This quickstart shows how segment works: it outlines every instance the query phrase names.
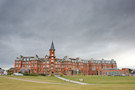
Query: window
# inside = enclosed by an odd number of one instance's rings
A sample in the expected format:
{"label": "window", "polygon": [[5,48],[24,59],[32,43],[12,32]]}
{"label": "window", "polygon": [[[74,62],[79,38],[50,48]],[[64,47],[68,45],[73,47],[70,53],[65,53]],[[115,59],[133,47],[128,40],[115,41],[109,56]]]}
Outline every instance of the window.
{"label": "window", "polygon": [[15,66],[18,67],[18,65]]}
{"label": "window", "polygon": [[57,67],[57,65],[54,66]]}
{"label": "window", "polygon": [[53,67],[50,68],[53,69]]}
{"label": "window", "polygon": [[108,75],[108,72],[106,72],[106,75]]}
{"label": "window", "polygon": [[37,67],[37,64],[35,64],[35,67]]}
{"label": "window", "polygon": [[49,67],[49,65],[46,66]]}
{"label": "window", "polygon": [[47,64],[49,64],[49,61],[47,61]]}
{"label": "window", "polygon": [[31,59],[29,58],[27,58],[27,61]]}
{"label": "window", "polygon": [[24,62],[25,61],[28,59],[24,58]]}
{"label": "window", "polygon": [[102,71],[100,71],[100,75],[102,75]]}
{"label": "window", "polygon": [[128,70],[126,70],[126,74],[128,74]]}
{"label": "window", "polygon": [[51,60],[51,62],[54,62],[54,60]]}
{"label": "window", "polygon": [[42,66],[45,67],[45,65]]}

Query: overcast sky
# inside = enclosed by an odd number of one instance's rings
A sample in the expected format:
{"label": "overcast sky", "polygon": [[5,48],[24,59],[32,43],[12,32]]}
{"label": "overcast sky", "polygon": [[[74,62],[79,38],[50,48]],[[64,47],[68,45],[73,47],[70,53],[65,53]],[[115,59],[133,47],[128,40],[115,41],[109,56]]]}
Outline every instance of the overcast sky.
{"label": "overcast sky", "polygon": [[0,66],[5,68],[9,67],[13,67],[14,61],[17,57],[21,55],[26,56],[34,56],[38,53],[39,57],[43,57],[47,54],[49,54],[49,49],[51,45],[53,39],[56,51],[56,58],[63,58],[64,56],[75,57],[79,57],[83,59],[90,59],[92,58],[97,59],[101,59],[103,58],[108,60],[112,59],[116,60],[119,68],[126,67],[135,68],[135,0],[0,0]]}

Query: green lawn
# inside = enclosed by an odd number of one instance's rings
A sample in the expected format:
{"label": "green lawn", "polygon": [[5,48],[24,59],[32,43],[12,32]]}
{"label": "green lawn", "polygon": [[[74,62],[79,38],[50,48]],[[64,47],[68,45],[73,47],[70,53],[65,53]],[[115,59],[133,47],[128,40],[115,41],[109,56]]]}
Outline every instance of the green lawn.
{"label": "green lawn", "polygon": [[83,79],[84,81],[82,82],[91,83],[108,84],[135,84],[135,77],[123,76],[64,76],[64,78],[71,79],[72,80],[79,81],[79,79]]}
{"label": "green lawn", "polygon": [[7,76],[10,77],[19,78],[27,80],[31,80],[38,81],[51,82],[64,83],[70,83],[65,81],[64,81],[52,76]]}
{"label": "green lawn", "polygon": [[[17,80],[10,79],[2,77],[0,77],[0,90],[134,90],[135,88],[135,84],[131,83],[129,83],[131,79],[131,77],[129,81],[128,82],[128,77],[124,77],[127,79],[121,79],[123,80],[127,80],[127,83],[122,84],[120,83],[118,84],[114,83],[110,84],[112,83],[105,84],[85,85],[81,85],[69,83],[68,84],[64,81],[58,80],[58,79],[54,77],[44,76],[46,77],[40,76],[13,76],[19,78],[35,80],[42,81],[57,82],[61,82],[64,84],[51,84],[39,83],[29,82]],[[86,77],[80,76],[71,76],[70,75],[71,79],[77,80],[77,78],[84,78],[89,79],[92,76],[84,76]],[[103,81],[105,82],[105,81],[109,82],[114,79],[115,80],[116,78],[116,82],[118,77],[114,78],[111,77],[103,77],[102,78],[107,79]],[[97,77],[93,77],[94,82],[98,83],[98,82],[102,81],[101,77]],[[68,77],[70,76],[66,77],[66,78],[70,78]],[[133,80],[135,81],[134,77]],[[88,82],[90,80],[87,80],[87,81]],[[122,77],[121,77],[119,78],[124,78]],[[110,78],[110,81],[109,80],[109,78]]]}

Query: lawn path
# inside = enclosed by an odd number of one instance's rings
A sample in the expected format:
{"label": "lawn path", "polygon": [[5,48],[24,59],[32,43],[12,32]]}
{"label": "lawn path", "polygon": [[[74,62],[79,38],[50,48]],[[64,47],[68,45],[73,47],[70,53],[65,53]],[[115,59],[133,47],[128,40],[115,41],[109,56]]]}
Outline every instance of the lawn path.
{"label": "lawn path", "polygon": [[79,84],[84,85],[94,85],[96,84],[91,84],[80,82],[67,79],[63,78],[64,77],[54,76],[62,80],[64,80],[70,82]]}
{"label": "lawn path", "polygon": [[10,77],[6,76],[0,76],[0,77],[5,78],[11,79],[24,81],[29,82],[40,83],[53,84],[61,84],[68,85],[65,83],[61,83],[49,82],[38,81],[30,80],[23,79]]}

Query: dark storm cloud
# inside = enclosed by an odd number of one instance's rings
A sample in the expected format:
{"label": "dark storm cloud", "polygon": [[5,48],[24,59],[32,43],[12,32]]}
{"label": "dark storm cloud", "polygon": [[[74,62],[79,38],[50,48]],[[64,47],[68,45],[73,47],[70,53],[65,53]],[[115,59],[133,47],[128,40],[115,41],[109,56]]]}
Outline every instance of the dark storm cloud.
{"label": "dark storm cloud", "polygon": [[[66,55],[73,57],[92,58],[90,57],[97,58],[115,58],[122,53],[132,49],[135,50],[134,46],[135,44],[134,40],[135,36],[134,34],[135,32],[134,28],[135,28],[135,0],[69,0],[37,0],[1,0],[0,3],[0,62],[1,60],[0,66],[5,67],[12,66],[15,58],[20,55],[32,55],[39,54],[42,58],[46,54],[48,54],[48,50],[50,47],[51,42],[53,39],[56,49],[56,53],[57,57],[62,57]],[[120,61],[122,60],[117,60]]]}

